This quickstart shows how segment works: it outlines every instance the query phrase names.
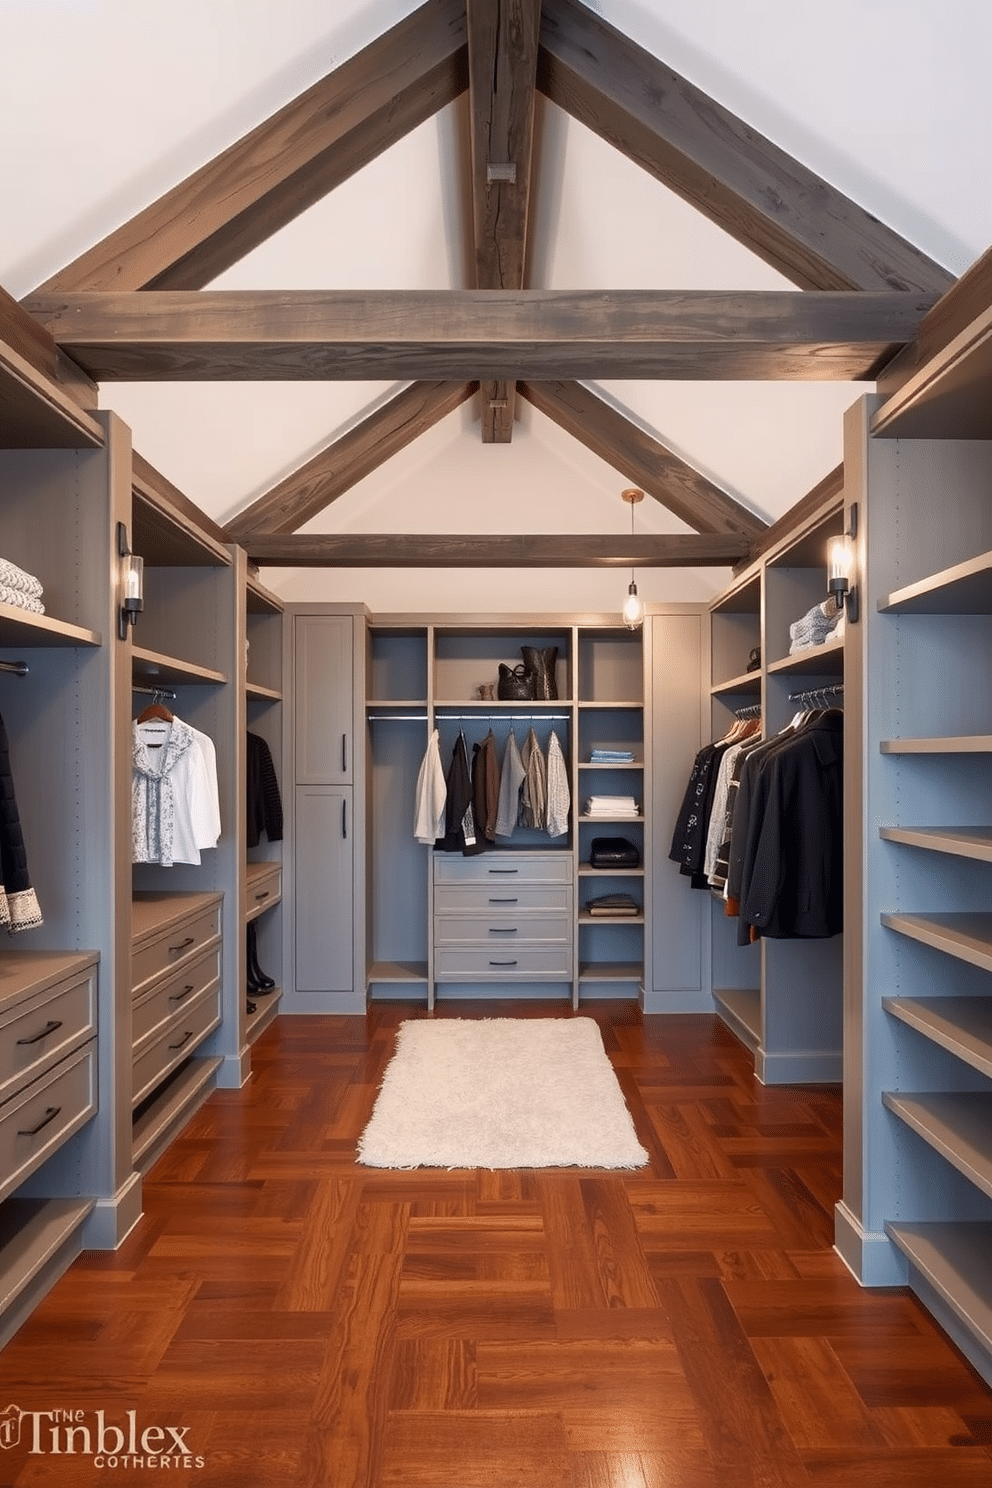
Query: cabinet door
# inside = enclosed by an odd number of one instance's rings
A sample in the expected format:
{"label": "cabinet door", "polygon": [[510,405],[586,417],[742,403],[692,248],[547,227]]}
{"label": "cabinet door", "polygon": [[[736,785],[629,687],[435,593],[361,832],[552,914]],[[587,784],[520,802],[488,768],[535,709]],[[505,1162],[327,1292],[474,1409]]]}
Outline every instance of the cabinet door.
{"label": "cabinet door", "polygon": [[296,792],[296,865],[295,888],[296,990],[302,992],[352,992],[354,979],[353,917],[354,895],[354,852],[353,793],[350,787],[301,787]]}
{"label": "cabinet door", "polygon": [[295,693],[296,779],[298,783],[351,783],[353,779],[353,666],[353,619],[347,615],[308,615],[295,617]]}

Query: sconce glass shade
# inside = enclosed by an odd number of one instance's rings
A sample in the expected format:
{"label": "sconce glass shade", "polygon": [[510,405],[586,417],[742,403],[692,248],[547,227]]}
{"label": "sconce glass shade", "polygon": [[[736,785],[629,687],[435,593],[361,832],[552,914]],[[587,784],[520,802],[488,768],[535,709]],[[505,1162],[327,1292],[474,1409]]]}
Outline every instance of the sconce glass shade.
{"label": "sconce glass shade", "polygon": [[623,606],[622,615],[624,622],[629,629],[638,629],[643,623],[645,612],[644,604],[638,595],[636,583],[632,580],[628,589],[628,594]]}
{"label": "sconce glass shade", "polygon": [[853,559],[852,544],[847,534],[830,538],[827,545],[827,589],[830,594],[843,594],[849,590]]}
{"label": "sconce glass shade", "polygon": [[143,558],[131,552],[126,527],[123,522],[117,522],[117,545],[119,560],[118,636],[122,640],[126,639],[128,627],[135,624],[138,615],[143,609]]}

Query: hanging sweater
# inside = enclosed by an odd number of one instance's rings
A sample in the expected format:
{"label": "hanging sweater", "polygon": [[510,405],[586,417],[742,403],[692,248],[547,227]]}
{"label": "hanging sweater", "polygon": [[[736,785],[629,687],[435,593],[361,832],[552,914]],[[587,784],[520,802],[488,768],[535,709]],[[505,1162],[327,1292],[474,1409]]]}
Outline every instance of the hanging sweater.
{"label": "hanging sweater", "polygon": [[504,751],[500,775],[496,832],[497,836],[511,837],[517,824],[520,808],[520,795],[525,773],[520,751],[513,731],[511,730]]}
{"label": "hanging sweater", "polygon": [[565,760],[556,732],[552,731],[549,742],[547,762],[547,832],[550,837],[562,836],[568,831],[571,802]]}
{"label": "hanging sweater", "polygon": [[271,843],[283,838],[283,811],[278,782],[269,746],[262,737],[249,731],[247,737],[246,769],[247,819],[247,847],[254,847],[259,843],[263,830]]}
{"label": "hanging sweater", "polygon": [[431,845],[444,834],[445,812],[447,792],[439,750],[439,731],[434,729],[428,742],[426,751],[421,763],[417,781],[414,826],[414,834],[417,841],[425,845]]}

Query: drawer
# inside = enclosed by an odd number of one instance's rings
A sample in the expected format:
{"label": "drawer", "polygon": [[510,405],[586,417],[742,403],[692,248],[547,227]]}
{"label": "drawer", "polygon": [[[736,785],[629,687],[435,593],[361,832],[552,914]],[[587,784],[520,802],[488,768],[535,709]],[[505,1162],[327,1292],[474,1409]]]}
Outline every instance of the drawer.
{"label": "drawer", "polygon": [[96,1042],[92,1039],[5,1104],[0,1113],[0,1172],[4,1175],[0,1188],[0,1200],[4,1199],[18,1187],[70,1137],[94,1115],[97,1109]]}
{"label": "drawer", "polygon": [[434,856],[434,880],[436,884],[449,883],[571,883],[573,875],[572,853],[563,851],[554,853],[523,852],[515,853],[485,853],[467,858],[461,855],[440,853]]}
{"label": "drawer", "polygon": [[8,1100],[96,1032],[97,970],[95,966],[19,1003],[0,1020],[0,1103]]}
{"label": "drawer", "polygon": [[572,979],[572,954],[570,945],[521,948],[518,952],[508,948],[484,947],[435,948],[434,981],[465,981],[492,982]]}
{"label": "drawer", "polygon": [[282,866],[277,863],[250,863],[247,867],[245,889],[246,918],[251,919],[278,903],[281,897]]}
{"label": "drawer", "polygon": [[165,929],[136,941],[132,950],[132,991],[137,995],[159,976],[195,958],[213,941],[219,937],[221,905],[219,899],[206,908],[173,922]]}
{"label": "drawer", "polygon": [[181,1021],[183,1013],[205,990],[219,983],[221,971],[221,949],[219,944],[192,963],[188,962],[174,975],[152,986],[151,990],[134,1000],[132,1014],[132,1044],[136,1055],[171,1020]]}
{"label": "drawer", "polygon": [[509,916],[502,920],[495,920],[491,917],[463,916],[444,916],[435,919],[435,944],[485,943],[501,949],[544,942],[567,944],[571,942],[573,923],[571,916],[563,914],[514,918]]}
{"label": "drawer", "polygon": [[133,1077],[132,1107],[136,1106],[151,1093],[164,1077],[185,1060],[220,1021],[220,986],[202,995],[195,1005],[181,1011],[179,1016],[134,1060]]}
{"label": "drawer", "polygon": [[435,888],[434,904],[435,916],[458,914],[492,916],[505,914],[512,917],[533,913],[545,914],[554,913],[570,915],[572,906],[572,884],[518,884],[513,881],[482,885],[440,885]]}

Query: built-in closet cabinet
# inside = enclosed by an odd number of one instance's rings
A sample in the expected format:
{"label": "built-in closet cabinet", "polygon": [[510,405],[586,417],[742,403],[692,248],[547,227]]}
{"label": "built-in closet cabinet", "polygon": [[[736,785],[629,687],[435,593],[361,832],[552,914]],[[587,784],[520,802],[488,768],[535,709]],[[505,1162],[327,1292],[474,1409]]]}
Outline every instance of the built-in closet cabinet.
{"label": "built-in closet cabinet", "polygon": [[[283,602],[263,586],[255,575],[248,574],[245,589],[246,623],[245,684],[247,732],[264,741],[272,761],[285,820],[283,741]],[[278,1013],[283,991],[281,980],[284,957],[284,929],[281,908],[283,839],[272,840],[265,831],[257,843],[247,845],[243,895],[244,932],[253,938],[257,968],[276,985],[248,995],[255,1008],[247,1011],[246,1035],[250,1045]]]}
{"label": "built-in closet cabinet", "polygon": [[[733,585],[711,606],[711,739],[721,739],[738,719],[759,716],[765,738],[782,730],[803,707],[841,705],[844,691],[845,640],[843,635],[791,653],[790,627],[827,598],[827,540],[845,530],[839,494],[741,573]],[[747,947],[737,945],[737,917],[728,916],[723,896],[710,894],[712,990],[720,1016],[754,1052],[757,1077],[767,1084],[840,1081],[843,1070],[843,935],[807,940],[764,937]]]}
{"label": "built-in closet cabinet", "polygon": [[[6,1340],[83,1246],[113,1246],[140,1214],[140,1183],[132,1172],[129,1112],[118,1092],[130,1086],[130,1007],[118,997],[118,978],[128,963],[130,926],[126,816],[129,761],[122,743],[130,698],[126,650],[116,639],[116,521],[129,515],[130,442],[127,429],[111,414],[85,413],[8,343],[0,346],[0,555],[37,577],[43,585],[44,615],[0,603],[0,702],[32,886],[36,889],[44,923],[11,936],[0,929],[0,1341]],[[5,329],[16,331],[13,311]]]}
{"label": "built-in closet cabinet", "polygon": [[290,831],[292,867],[291,892],[292,935],[285,962],[286,1008],[292,1011],[348,1012],[364,1006],[364,900],[358,875],[364,837],[364,751],[355,751],[356,725],[364,698],[364,610],[345,606],[293,606],[287,628],[286,672],[293,677],[293,708],[287,715],[286,757],[294,761]]}
{"label": "built-in closet cabinet", "polygon": [[992,1381],[992,913],[992,692],[988,683],[992,635],[992,345],[987,312],[888,402],[866,397],[849,412],[845,430],[846,500],[859,509],[858,576],[865,595],[863,620],[849,658],[850,760],[860,785],[849,819],[849,911],[857,927],[847,957],[844,1199],[837,1212],[837,1246],[867,1284],[909,1283],[987,1380]]}

